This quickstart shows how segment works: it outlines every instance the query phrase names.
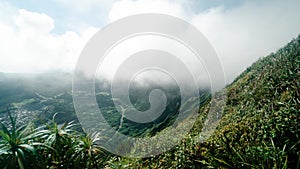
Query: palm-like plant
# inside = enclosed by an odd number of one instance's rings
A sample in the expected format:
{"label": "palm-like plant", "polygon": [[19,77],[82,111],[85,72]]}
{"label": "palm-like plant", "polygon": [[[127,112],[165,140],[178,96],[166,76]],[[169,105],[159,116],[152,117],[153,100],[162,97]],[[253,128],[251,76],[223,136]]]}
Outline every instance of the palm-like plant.
{"label": "palm-like plant", "polygon": [[1,127],[0,134],[1,139],[0,142],[0,168],[10,168],[8,169],[18,168],[23,169],[28,168],[32,168],[29,162],[35,161],[38,156],[36,152],[36,146],[40,146],[44,144],[34,141],[39,137],[44,134],[43,131],[39,131],[39,129],[33,129],[32,123],[30,124],[19,127],[16,126],[16,117],[13,117],[8,109],[8,113],[10,120],[11,126],[10,128],[6,125],[0,122]]}
{"label": "palm-like plant", "polygon": [[72,156],[71,160],[72,160],[81,168],[100,168],[101,162],[105,161],[106,160],[101,160],[100,162],[101,155],[105,155],[103,151],[96,143],[99,139],[99,134],[97,133],[92,133],[94,134],[89,134],[85,136],[81,136],[78,141],[74,148],[74,152],[75,152]]}
{"label": "palm-like plant", "polygon": [[55,122],[55,117],[57,113],[53,116],[51,124],[46,127],[48,127],[47,132],[47,136],[44,143],[58,151],[52,151],[51,155],[50,153],[52,159],[51,160],[54,166],[61,167],[65,167],[63,166],[67,164],[66,160],[68,159],[68,154],[67,154],[72,148],[75,141],[74,140],[74,130],[72,129],[75,124],[72,123],[74,122],[65,122],[64,124],[60,125]]}
{"label": "palm-like plant", "polygon": [[74,121],[68,122],[63,123],[65,124],[59,125],[55,122],[55,117],[57,114],[57,113],[53,116],[52,120],[52,124],[50,125],[48,125],[48,130],[49,134],[47,140],[46,138],[46,143],[55,148],[56,147],[63,143],[67,141],[71,138],[74,132],[75,131],[71,128],[76,125],[72,123]]}

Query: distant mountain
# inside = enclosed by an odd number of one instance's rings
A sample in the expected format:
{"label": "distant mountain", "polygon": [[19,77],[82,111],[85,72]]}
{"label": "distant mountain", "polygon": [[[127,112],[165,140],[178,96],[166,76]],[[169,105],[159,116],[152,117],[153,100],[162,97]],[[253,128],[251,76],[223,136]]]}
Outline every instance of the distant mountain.
{"label": "distant mountain", "polygon": [[14,113],[18,114],[19,124],[27,123],[32,120],[43,119],[51,119],[52,115],[56,112],[64,113],[62,120],[58,120],[58,122],[63,122],[66,120],[74,120],[75,116],[74,109],[72,103],[71,91],[72,75],[65,73],[54,73],[32,74],[0,73],[0,118],[4,119],[8,119],[7,114],[7,109],[9,109]]}
{"label": "distant mountain", "polygon": [[[55,119],[59,123],[73,120],[78,121],[73,104],[72,91],[72,75],[67,73],[54,73],[30,74],[0,73],[0,119],[8,119],[7,111],[8,107],[13,113],[18,114],[19,118],[21,124],[34,120],[40,123],[50,120],[55,113],[58,113]],[[129,93],[131,101],[134,107],[124,105],[123,109],[127,112],[134,108],[141,111],[145,111],[150,108],[149,97],[150,92],[154,89],[159,89],[163,90],[167,98],[167,105],[165,110],[159,118],[149,123],[136,123],[125,118],[118,111],[114,104],[114,100],[120,102],[122,98],[112,98],[111,91],[111,87],[109,82],[105,80],[96,80],[95,87],[96,98],[100,111],[113,128],[117,131],[127,135],[135,136],[139,136],[147,134],[152,135],[168,126],[172,124],[177,115],[180,104],[180,95],[178,85],[160,85],[147,83],[147,86],[132,84]],[[209,90],[201,90],[200,93],[208,98],[209,94]],[[122,85],[121,83],[117,85]]]}
{"label": "distant mountain", "polygon": [[72,75],[65,73],[58,73],[28,74],[5,73],[0,73],[0,91],[1,95],[0,102],[0,107],[6,107],[10,104],[19,102],[25,99],[29,99],[42,96],[47,97],[52,97],[59,94],[63,92],[67,92],[71,91],[71,85]]}

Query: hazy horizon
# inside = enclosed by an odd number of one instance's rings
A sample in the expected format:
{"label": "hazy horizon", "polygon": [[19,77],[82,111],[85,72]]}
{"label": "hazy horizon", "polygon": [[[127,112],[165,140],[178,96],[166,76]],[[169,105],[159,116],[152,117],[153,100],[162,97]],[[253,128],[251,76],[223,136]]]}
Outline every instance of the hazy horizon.
{"label": "hazy horizon", "polygon": [[[188,2],[180,0],[173,1],[167,0],[140,0],[136,1],[130,0],[111,1],[105,0],[96,0],[83,3],[79,1],[68,2],[55,0],[37,3],[36,0],[31,0],[26,3],[15,1],[9,1],[5,0],[0,2],[0,34],[1,38],[0,45],[0,72],[19,73],[36,73],[59,72],[73,73],[78,58],[82,49],[86,43],[95,33],[103,28],[108,24],[116,20],[130,15],[150,12],[167,14],[186,20],[200,30],[208,39],[217,53],[224,70],[225,75],[228,83],[232,82],[234,78],[258,59],[271,53],[276,51],[285,44],[298,36],[300,32],[300,22],[298,22],[300,15],[298,8],[300,1],[295,0],[283,1],[278,0],[272,1],[252,1],[244,0],[239,2],[232,0],[228,1],[220,0],[212,2],[202,0],[198,1],[194,0]],[[136,46],[135,48],[141,50],[147,47],[147,43],[140,43],[138,41],[128,43],[126,46]],[[121,60],[119,59],[113,59],[105,63],[107,68],[117,67]],[[105,69],[104,74],[110,73],[112,69]],[[128,47],[120,50],[128,53]],[[160,46],[164,47],[163,42]],[[186,58],[183,54],[182,58]]]}

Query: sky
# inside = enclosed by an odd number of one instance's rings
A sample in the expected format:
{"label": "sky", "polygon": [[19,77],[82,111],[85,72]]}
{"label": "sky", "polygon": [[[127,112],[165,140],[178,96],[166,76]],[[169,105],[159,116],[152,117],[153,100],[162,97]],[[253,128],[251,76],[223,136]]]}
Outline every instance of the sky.
{"label": "sky", "polygon": [[93,35],[108,24],[126,16],[142,13],[160,13],[167,14],[178,17],[187,21],[200,30],[207,38],[214,48],[222,64],[227,81],[230,82],[239,74],[259,58],[274,52],[300,34],[300,24],[299,20],[300,16],[300,0],[120,0],[116,1],[110,0],[91,0],[87,1],[73,0],[50,0],[46,1],[34,0],[21,1],[17,0],[0,0],[0,72],[31,73],[35,73],[51,71],[64,71],[71,72],[74,70],[77,60],[84,46]]}

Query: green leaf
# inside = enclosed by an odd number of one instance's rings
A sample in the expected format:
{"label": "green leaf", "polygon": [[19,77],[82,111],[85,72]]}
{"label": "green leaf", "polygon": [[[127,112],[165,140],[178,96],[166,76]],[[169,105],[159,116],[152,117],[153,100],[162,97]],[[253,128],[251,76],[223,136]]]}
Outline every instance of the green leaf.
{"label": "green leaf", "polygon": [[[21,169],[25,169],[22,161],[22,158],[24,156],[24,154],[21,149],[20,154],[20,155],[19,155],[19,154],[16,150],[15,155],[15,156],[17,159],[18,165],[20,168]],[[22,156],[21,158],[20,156],[21,154],[21,156]]]}
{"label": "green leaf", "polygon": [[20,147],[24,150],[29,151],[27,152],[31,152],[35,154],[35,148],[34,147],[27,144],[22,144],[18,146]]}

